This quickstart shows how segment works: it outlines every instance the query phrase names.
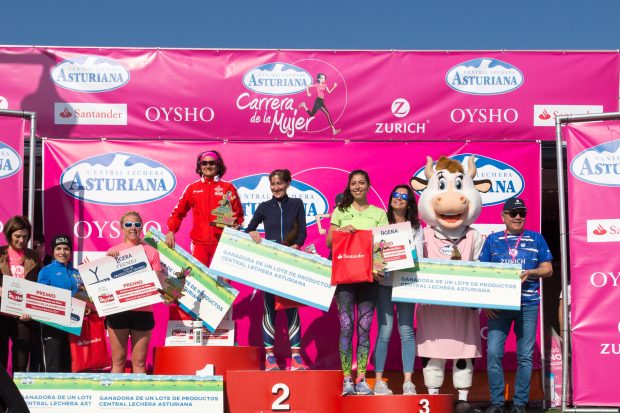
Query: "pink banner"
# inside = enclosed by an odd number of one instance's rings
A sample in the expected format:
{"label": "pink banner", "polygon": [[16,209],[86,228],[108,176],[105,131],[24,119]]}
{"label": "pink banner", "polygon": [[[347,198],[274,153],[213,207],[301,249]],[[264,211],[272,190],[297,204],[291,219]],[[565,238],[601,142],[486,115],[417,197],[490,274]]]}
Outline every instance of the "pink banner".
{"label": "pink banner", "polygon": [[325,140],[335,138],[345,140],[554,140],[554,121],[556,115],[610,112],[618,109],[619,57],[618,52],[478,52],[318,51],[149,49],[0,47],[0,90],[11,109],[37,111],[39,120],[38,134],[51,137],[157,138],[251,140]]}
{"label": "pink banner", "polygon": [[565,131],[568,159],[568,190],[570,250],[572,340],[573,393],[575,405],[597,405],[620,406],[620,398],[615,380],[601,380],[614,377],[620,369],[620,345],[617,338],[620,330],[620,317],[617,310],[617,288],[620,284],[620,259],[618,253],[620,242],[620,214],[617,206],[620,201],[620,121],[610,121],[566,125]]}
{"label": "pink banner", "polygon": [[[328,256],[324,236],[319,234],[315,215],[332,213],[336,195],[344,191],[349,171],[360,168],[369,171],[372,185],[368,201],[385,209],[389,194],[395,185],[406,183],[424,167],[426,154],[436,159],[443,154],[462,160],[469,156],[477,157],[478,177],[492,179],[493,191],[483,195],[484,208],[477,224],[482,233],[504,229],[499,223],[504,199],[518,195],[526,200],[532,217],[540,217],[540,145],[534,142],[505,143],[405,143],[339,142],[311,143],[298,142],[274,143],[212,143],[185,141],[146,141],[138,142],[45,140],[44,145],[45,172],[44,177],[45,203],[54,207],[44,209],[45,230],[48,237],[64,231],[74,235],[77,249],[81,251],[103,251],[121,240],[117,220],[127,210],[135,210],[141,213],[148,227],[155,226],[166,232],[165,222],[186,185],[199,178],[194,172],[196,155],[212,147],[222,153],[228,169],[224,179],[235,183],[244,206],[246,224],[259,203],[271,198],[267,176],[275,168],[289,168],[294,178],[288,194],[304,199],[309,230],[306,245],[314,243],[321,255]],[[338,322],[334,314],[327,315],[313,308],[302,308],[301,313],[303,334],[302,347],[313,368],[338,368],[337,340]],[[238,343],[261,346],[260,319],[262,312],[262,298],[252,298],[252,290],[239,284],[234,284],[241,292],[234,307]],[[186,249],[189,245],[188,233],[191,226],[191,217],[187,216],[177,237],[178,243]],[[394,348],[389,354],[388,368],[396,369],[400,364],[399,340],[393,340]],[[153,345],[162,345],[165,323],[158,323]],[[533,219],[528,222],[533,230],[540,230],[540,221]],[[514,359],[514,348],[508,347],[506,359]],[[286,343],[279,342],[279,351],[286,352]],[[321,226],[328,228],[330,219],[324,219]],[[486,327],[480,333],[486,338]]]}
{"label": "pink banner", "polygon": [[[2,195],[0,198],[0,231],[4,226],[5,221],[12,216],[23,214],[22,206],[23,202],[23,164],[24,142],[24,119],[15,117],[0,116],[0,192]],[[2,97],[0,97],[0,104],[2,104]]]}

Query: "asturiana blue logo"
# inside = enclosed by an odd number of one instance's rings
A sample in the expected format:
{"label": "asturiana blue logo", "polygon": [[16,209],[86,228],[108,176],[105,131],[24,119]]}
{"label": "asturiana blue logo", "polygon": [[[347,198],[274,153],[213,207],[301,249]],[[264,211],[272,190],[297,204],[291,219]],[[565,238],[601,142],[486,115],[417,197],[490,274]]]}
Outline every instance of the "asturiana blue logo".
{"label": "asturiana blue logo", "polygon": [[134,154],[118,152],[113,152],[99,155],[84,159],[70,166],[63,171],[60,179],[62,188],[69,196],[91,203],[109,205],[129,205],[147,203],[163,198],[173,192],[176,186],[176,177],[171,170],[164,165],[150,159]]}
{"label": "asturiana blue logo", "polygon": [[576,178],[587,183],[603,186],[614,187],[620,186],[620,139],[606,142],[584,150],[577,155],[572,161],[570,167],[571,174]]}
{"label": "asturiana blue logo", "polygon": [[313,79],[309,72],[297,66],[285,63],[275,62],[253,68],[246,72],[242,80],[246,88],[257,93],[269,95],[289,95],[298,93],[306,90],[306,87],[312,85]]}
{"label": "asturiana blue logo", "polygon": [[[486,193],[481,193],[483,206],[490,206],[504,203],[507,199],[518,196],[523,192],[525,185],[525,181],[522,174],[515,168],[508,164],[498,160],[481,155],[475,154],[459,154],[449,157],[461,162],[466,172],[468,168],[469,157],[474,156],[476,165],[476,175],[475,180],[484,179],[489,179],[492,183],[491,189]],[[425,178],[424,173],[424,166],[416,172],[414,176]]]}
{"label": "asturiana blue logo", "polygon": [[10,146],[4,142],[0,141],[0,179],[6,178],[11,176],[17,173],[21,169],[22,165],[22,159],[18,153]]}
{"label": "asturiana blue logo", "polygon": [[513,91],[521,86],[525,80],[522,72],[518,68],[500,60],[492,58],[479,58],[461,63],[455,66],[448,71],[445,79],[448,86],[457,91],[463,93],[477,95],[493,95],[507,93]]}
{"label": "asturiana blue logo", "polygon": [[[264,173],[235,179],[231,181],[237,189],[238,194],[243,206],[245,218],[244,224],[247,226],[251,220],[259,204],[272,198],[268,174]],[[328,203],[326,197],[319,191],[315,188],[303,182],[293,179],[290,186],[287,191],[288,196],[292,198],[299,198],[303,200],[306,216],[306,226],[310,226],[316,222],[315,215],[328,213]],[[263,232],[263,227],[261,224],[259,231]]]}
{"label": "asturiana blue logo", "polygon": [[111,59],[98,56],[89,55],[85,55],[65,60],[53,67],[50,74],[53,82],[60,87],[73,91],[91,93],[110,91],[121,87],[128,83],[130,78],[130,72],[123,64]]}

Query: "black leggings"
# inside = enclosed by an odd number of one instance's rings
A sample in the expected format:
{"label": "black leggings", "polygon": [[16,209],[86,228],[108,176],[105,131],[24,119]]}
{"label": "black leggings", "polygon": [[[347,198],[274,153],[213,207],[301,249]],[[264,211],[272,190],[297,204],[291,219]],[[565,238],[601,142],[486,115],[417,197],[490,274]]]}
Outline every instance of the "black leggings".
{"label": "black leggings", "polygon": [[315,115],[318,110],[321,110],[326,116],[329,123],[333,129],[334,125],[332,121],[331,116],[325,105],[324,100],[325,99],[320,98],[316,98],[313,106],[312,110],[307,110],[308,115],[312,117],[313,116]]}
{"label": "black leggings", "polygon": [[21,321],[16,317],[9,315],[0,315],[0,362],[6,366],[8,362],[8,358],[9,350],[8,346],[10,338],[12,345],[12,368],[13,372],[26,372],[28,368],[33,325],[34,323],[30,321]]}

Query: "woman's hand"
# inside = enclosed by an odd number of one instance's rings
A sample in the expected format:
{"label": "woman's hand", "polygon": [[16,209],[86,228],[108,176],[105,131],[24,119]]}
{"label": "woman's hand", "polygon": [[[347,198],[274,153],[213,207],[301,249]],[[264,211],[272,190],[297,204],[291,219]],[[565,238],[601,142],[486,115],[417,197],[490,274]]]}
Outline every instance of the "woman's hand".
{"label": "woman's hand", "polygon": [[174,232],[170,231],[166,234],[166,245],[170,248],[174,249],[175,247],[175,237]]}
{"label": "woman's hand", "polygon": [[257,243],[261,243],[261,239],[262,240],[258,231],[250,231],[249,234],[253,241]]}
{"label": "woman's hand", "polygon": [[119,251],[113,251],[111,250],[107,252],[106,255],[112,257],[116,259],[119,255]]}
{"label": "woman's hand", "polygon": [[385,277],[385,273],[382,271],[378,271],[374,270],[372,274],[373,274],[373,279],[376,281],[380,281],[384,279]]}
{"label": "woman's hand", "polygon": [[353,233],[356,232],[356,228],[351,225],[347,225],[347,226],[339,228],[338,231],[343,232]]}
{"label": "woman's hand", "polygon": [[31,316],[27,314],[23,314],[18,318],[22,321],[29,321],[31,320]]}

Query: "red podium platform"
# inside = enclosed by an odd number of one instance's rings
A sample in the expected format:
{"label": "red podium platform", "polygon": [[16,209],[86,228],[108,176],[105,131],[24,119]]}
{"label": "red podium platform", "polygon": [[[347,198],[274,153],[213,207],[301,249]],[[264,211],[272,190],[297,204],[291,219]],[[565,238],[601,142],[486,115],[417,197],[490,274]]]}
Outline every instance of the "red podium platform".
{"label": "red podium platform", "polygon": [[408,412],[435,413],[452,413],[453,409],[452,395],[380,396],[342,396],[342,372],[325,370],[303,371],[231,371],[227,373],[226,384],[227,403],[230,413],[272,413],[279,412],[302,413],[346,413]]}
{"label": "red podium platform", "polygon": [[313,371],[229,371],[226,380],[226,393],[230,413],[256,413],[279,412],[302,413],[337,413],[341,411],[342,371],[326,370],[315,370]]}
{"label": "red podium platform", "polygon": [[241,346],[173,346],[171,347],[159,347],[155,348],[153,363],[153,374],[160,375],[195,375],[197,370],[201,370],[208,364],[213,364],[215,368],[215,374],[224,376],[227,381],[226,373],[230,370],[256,370],[260,369],[261,357],[261,349],[257,347]]}
{"label": "red podium platform", "polygon": [[453,413],[453,406],[452,395],[449,394],[431,395],[424,394],[407,396],[402,395],[382,396],[350,396],[342,397],[340,412],[344,413],[387,412],[409,412],[432,413]]}

